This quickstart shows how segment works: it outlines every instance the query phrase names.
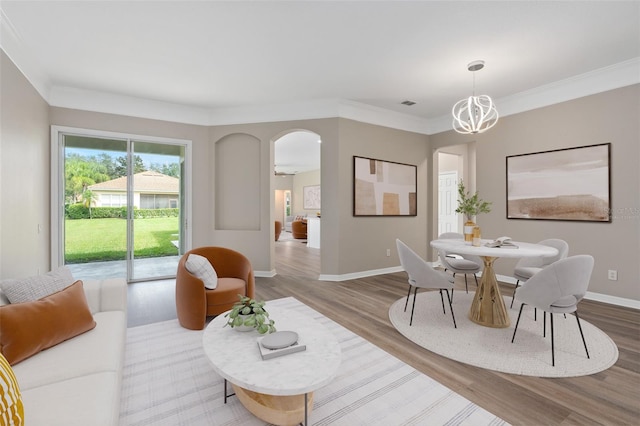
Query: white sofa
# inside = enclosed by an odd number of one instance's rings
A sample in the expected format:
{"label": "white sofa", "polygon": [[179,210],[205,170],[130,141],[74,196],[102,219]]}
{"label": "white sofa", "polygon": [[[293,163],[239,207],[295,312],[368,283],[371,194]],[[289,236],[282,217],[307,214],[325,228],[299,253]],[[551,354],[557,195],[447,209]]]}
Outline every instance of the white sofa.
{"label": "white sofa", "polygon": [[[83,286],[89,307],[97,324],[92,330],[72,338],[12,366],[19,384],[25,410],[25,424],[29,426],[88,426],[117,425],[119,421],[120,401],[126,334],[127,287],[124,279],[110,279],[98,281],[84,281]],[[8,304],[7,300],[0,290],[0,305]]]}

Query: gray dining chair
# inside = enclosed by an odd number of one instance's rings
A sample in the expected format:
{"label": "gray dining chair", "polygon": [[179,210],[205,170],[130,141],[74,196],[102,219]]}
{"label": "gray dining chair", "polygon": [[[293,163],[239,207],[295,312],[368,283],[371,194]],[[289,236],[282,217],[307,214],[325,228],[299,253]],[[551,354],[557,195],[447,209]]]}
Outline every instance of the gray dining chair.
{"label": "gray dining chair", "polygon": [[[476,273],[480,272],[483,267],[483,262],[478,256],[462,255],[451,251],[439,250],[438,253],[442,264],[445,271],[451,271],[455,279],[455,273],[464,274],[466,291],[468,294],[468,287],[467,274],[473,274],[477,286],[478,282]],[[450,232],[439,234],[439,239],[464,239],[464,235],[460,233]]]}
{"label": "gray dining chair", "polygon": [[576,307],[586,294],[594,264],[594,258],[589,255],[577,255],[559,260],[538,272],[522,285],[517,294],[518,300],[521,304],[512,339],[514,341],[524,306],[528,305],[544,311],[543,334],[546,338],[546,312],[550,314],[552,366],[555,366],[554,329],[553,313],[569,314],[574,312],[588,359],[590,357]]}
{"label": "gray dining chair", "polygon": [[519,286],[520,282],[525,282],[544,268],[549,265],[568,256],[569,247],[566,241],[559,239],[545,239],[537,243],[539,244],[556,248],[558,252],[557,256],[547,257],[533,257],[521,258],[516,265],[513,274],[517,281],[512,295],[512,299],[510,307],[513,307],[513,302],[515,298],[516,292]]}
{"label": "gray dining chair", "polygon": [[[410,327],[412,323],[415,307],[416,296],[418,288],[431,289],[438,289],[440,293],[443,311],[446,316],[446,313],[443,294],[443,289],[446,293],[455,329],[457,327],[452,306],[452,300],[454,284],[453,279],[447,274],[441,271],[436,270],[404,243],[400,240],[396,239],[398,253],[402,267],[408,275],[409,289],[404,310],[406,311],[412,288],[414,289],[413,303],[411,312]],[[448,294],[451,289],[452,295]]]}

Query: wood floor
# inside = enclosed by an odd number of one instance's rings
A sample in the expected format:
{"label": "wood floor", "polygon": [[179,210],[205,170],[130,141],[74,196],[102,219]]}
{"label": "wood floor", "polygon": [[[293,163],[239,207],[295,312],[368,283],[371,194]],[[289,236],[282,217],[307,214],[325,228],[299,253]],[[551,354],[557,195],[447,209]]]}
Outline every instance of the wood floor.
{"label": "wood floor", "polygon": [[[489,411],[516,425],[640,425],[640,311],[584,300],[579,307],[581,318],[592,323],[608,334],[617,344],[620,354],[618,362],[608,370],[591,376],[561,379],[545,379],[506,374],[478,368],[450,360],[426,350],[404,338],[391,324],[388,318],[388,309],[393,302],[406,295],[407,287],[405,272],[338,282],[317,282],[320,266],[319,250],[309,248],[297,241],[276,242],[276,278],[256,278],[257,298],[267,300],[290,296],[294,297]],[[144,303],[137,302],[136,289],[130,288],[130,321],[142,323],[154,318],[136,319],[135,308],[145,311]],[[159,289],[146,291],[147,305],[152,304],[150,293],[156,292],[165,300],[174,290],[170,282],[162,282]],[[156,320],[162,320],[175,315],[174,307]],[[505,284],[503,291],[510,296],[513,287]],[[464,292],[464,279],[455,284]],[[162,310],[167,311],[170,303],[164,302]],[[132,286],[148,286],[152,283],[139,283]]]}

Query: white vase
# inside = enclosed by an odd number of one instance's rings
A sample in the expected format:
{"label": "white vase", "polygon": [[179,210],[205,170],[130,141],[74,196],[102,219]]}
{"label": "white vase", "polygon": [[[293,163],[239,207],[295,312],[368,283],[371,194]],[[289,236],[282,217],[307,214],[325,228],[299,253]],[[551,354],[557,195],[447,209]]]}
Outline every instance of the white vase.
{"label": "white vase", "polygon": [[[243,332],[255,330],[255,328],[250,326],[241,325],[239,326],[232,327],[235,329],[234,330]],[[244,324],[244,322],[248,316],[240,314],[238,317],[242,318],[243,322]]]}

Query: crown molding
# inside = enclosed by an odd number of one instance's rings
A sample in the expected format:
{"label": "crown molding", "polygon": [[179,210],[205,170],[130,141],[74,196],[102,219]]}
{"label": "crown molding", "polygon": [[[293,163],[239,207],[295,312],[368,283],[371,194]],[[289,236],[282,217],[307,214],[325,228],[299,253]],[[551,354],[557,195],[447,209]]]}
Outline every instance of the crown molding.
{"label": "crown molding", "polygon": [[44,100],[48,102],[51,88],[51,83],[48,77],[40,71],[38,66],[31,59],[27,49],[18,32],[0,6],[0,47],[6,54],[20,71],[28,80]]}
{"label": "crown molding", "polygon": [[[640,83],[640,56],[629,60],[552,83],[494,100],[500,116],[503,117],[583,97]],[[452,130],[452,115],[446,115],[429,121],[431,134]]]}
{"label": "crown molding", "polygon": [[51,106],[136,117],[198,125],[209,125],[209,110],[207,109],[153,100],[97,91],[61,86],[55,86],[51,89],[48,101]]}
{"label": "crown molding", "polygon": [[[0,7],[0,47],[48,104],[52,106],[206,126],[301,120],[339,117],[427,135],[452,130],[451,117],[446,115],[433,119],[427,119],[353,101],[341,99],[326,99],[266,105],[258,105],[215,109],[191,106],[97,91],[53,85],[48,76],[41,72],[37,63],[30,55],[18,32]],[[634,84],[640,83],[640,56],[626,61],[536,88],[494,100],[502,117]]]}

